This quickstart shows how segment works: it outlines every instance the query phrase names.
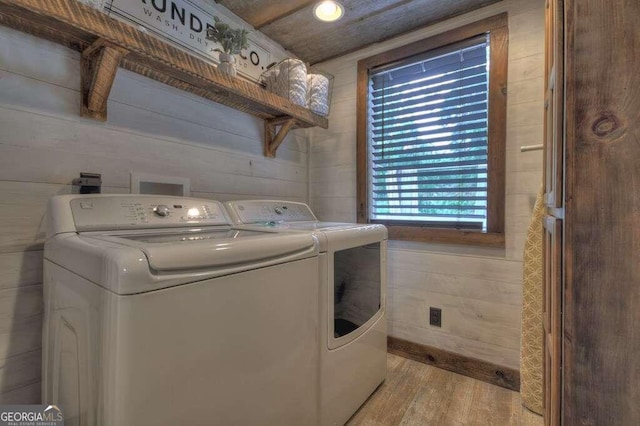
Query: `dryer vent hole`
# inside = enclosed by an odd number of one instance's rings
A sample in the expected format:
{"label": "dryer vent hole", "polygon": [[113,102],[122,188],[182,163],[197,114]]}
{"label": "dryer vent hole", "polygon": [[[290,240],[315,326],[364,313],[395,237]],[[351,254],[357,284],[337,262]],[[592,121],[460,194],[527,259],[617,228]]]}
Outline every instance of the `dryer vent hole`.
{"label": "dryer vent hole", "polygon": [[356,330],[358,326],[352,322],[348,320],[340,318],[334,319],[334,337],[337,338],[344,336]]}

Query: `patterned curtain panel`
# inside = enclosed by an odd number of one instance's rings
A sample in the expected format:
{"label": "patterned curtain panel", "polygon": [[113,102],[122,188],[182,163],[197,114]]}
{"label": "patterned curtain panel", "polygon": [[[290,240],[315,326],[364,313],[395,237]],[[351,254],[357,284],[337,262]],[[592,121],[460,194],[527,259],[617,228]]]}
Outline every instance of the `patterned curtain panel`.
{"label": "patterned curtain panel", "polygon": [[523,403],[528,409],[539,414],[543,415],[543,333],[542,313],[543,307],[543,264],[543,234],[542,223],[544,215],[543,190],[542,187],[537,196],[524,248],[523,269],[523,298],[521,352],[521,395]]}

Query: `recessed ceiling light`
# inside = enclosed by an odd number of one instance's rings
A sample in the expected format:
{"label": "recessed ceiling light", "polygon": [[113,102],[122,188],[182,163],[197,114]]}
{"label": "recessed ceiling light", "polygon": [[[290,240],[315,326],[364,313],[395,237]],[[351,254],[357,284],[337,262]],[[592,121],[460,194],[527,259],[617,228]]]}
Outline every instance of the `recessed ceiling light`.
{"label": "recessed ceiling light", "polygon": [[328,0],[317,3],[314,7],[313,11],[316,18],[322,21],[331,22],[339,20],[344,14],[344,8],[341,4],[336,1]]}

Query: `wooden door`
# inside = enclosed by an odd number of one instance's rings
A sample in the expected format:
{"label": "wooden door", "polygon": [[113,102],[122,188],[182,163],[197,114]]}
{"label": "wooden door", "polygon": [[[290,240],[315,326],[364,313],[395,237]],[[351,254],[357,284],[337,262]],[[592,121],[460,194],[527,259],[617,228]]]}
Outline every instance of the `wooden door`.
{"label": "wooden door", "polygon": [[545,12],[545,105],[544,128],[544,167],[545,201],[549,213],[544,222],[544,242],[545,246],[544,267],[543,307],[544,339],[544,383],[545,425],[560,425],[561,420],[562,350],[562,323],[561,319],[562,285],[562,222],[564,202],[563,180],[564,162],[564,64],[563,27],[564,11],[563,0],[547,0]]}

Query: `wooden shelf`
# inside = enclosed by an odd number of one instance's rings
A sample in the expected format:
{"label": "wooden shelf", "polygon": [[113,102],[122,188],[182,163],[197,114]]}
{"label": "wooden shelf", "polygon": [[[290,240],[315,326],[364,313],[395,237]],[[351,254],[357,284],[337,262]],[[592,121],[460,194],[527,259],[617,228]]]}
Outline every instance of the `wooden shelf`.
{"label": "wooden shelf", "polygon": [[132,26],[114,19],[75,0],[0,0],[0,24],[59,43],[82,53],[81,79],[82,105],[81,115],[104,121],[107,116],[107,101],[118,66],[166,84],[250,114],[265,120],[265,132],[264,151],[266,156],[275,157],[275,152],[290,129],[304,127],[329,127],[327,119],[272,93],[255,83],[231,77],[217,71],[216,67],[141,31]]}

